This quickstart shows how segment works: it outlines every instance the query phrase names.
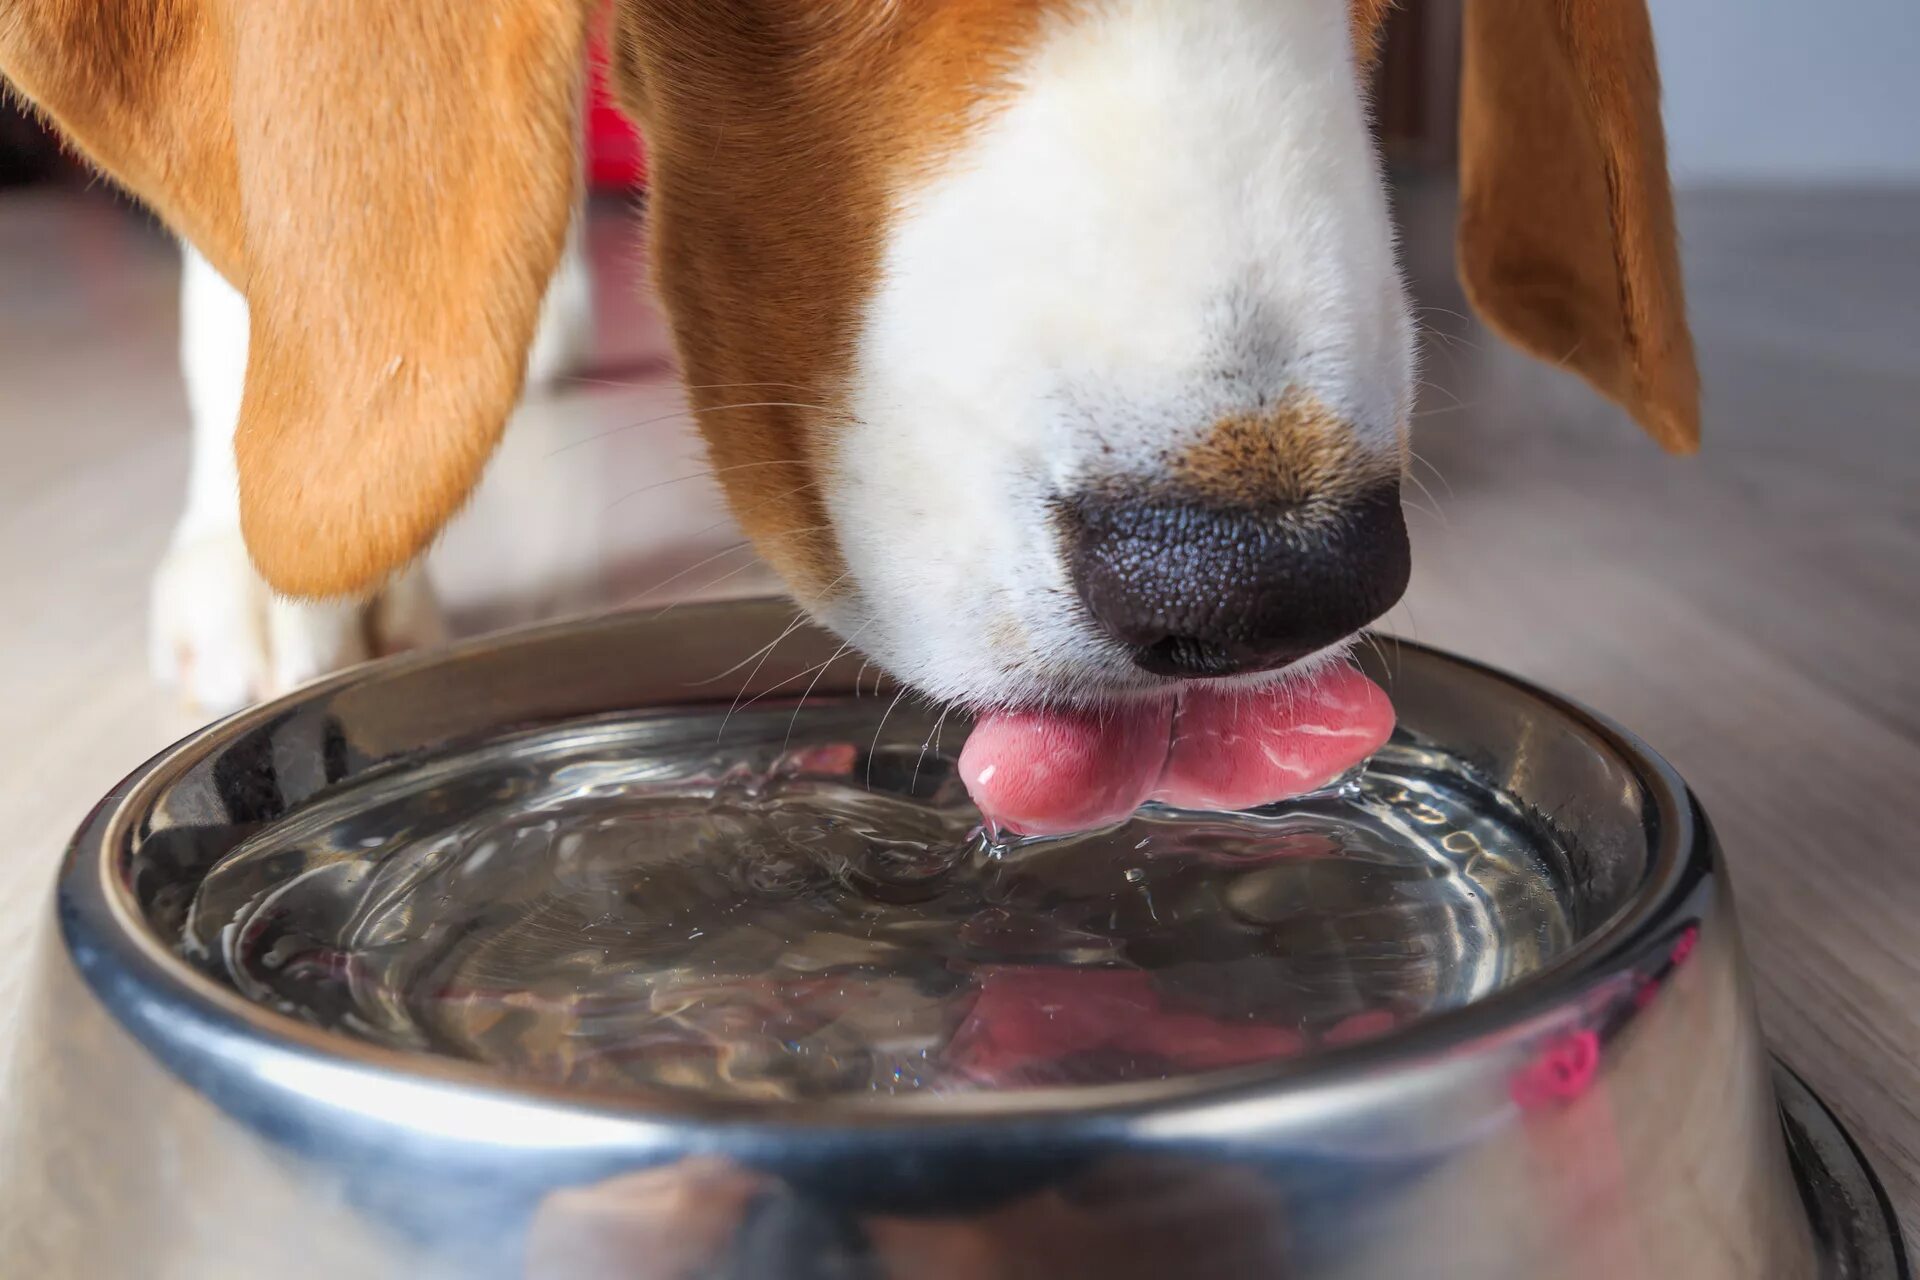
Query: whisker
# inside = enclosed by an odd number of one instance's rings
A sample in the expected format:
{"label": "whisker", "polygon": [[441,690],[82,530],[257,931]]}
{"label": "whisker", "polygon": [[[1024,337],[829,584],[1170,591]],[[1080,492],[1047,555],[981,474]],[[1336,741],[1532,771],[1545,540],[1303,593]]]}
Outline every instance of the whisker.
{"label": "whisker", "polygon": [[1428,379],[1416,379],[1416,386],[1437,392],[1448,397],[1455,409],[1463,408],[1467,406],[1454,391],[1440,384]]}
{"label": "whisker", "polygon": [[1441,533],[1451,532],[1444,516],[1428,504],[1419,502],[1407,497],[1403,497],[1403,506],[1407,513],[1430,517],[1439,527]]}
{"label": "whisker", "polygon": [[827,670],[843,655],[851,650],[860,633],[871,623],[870,619],[847,637],[828,659],[819,665],[811,681],[803,692],[790,720],[782,748],[782,755],[789,749],[793,732],[799,715],[804,708],[806,699],[810,697]]}
{"label": "whisker", "polygon": [[629,378],[616,378],[586,374],[563,374],[555,381],[573,386],[594,387],[624,390],[645,387],[654,387],[667,385],[669,381],[663,368],[660,372],[647,377]]}
{"label": "whisker", "polygon": [[804,394],[822,395],[821,388],[802,384],[774,381],[744,381],[740,382],[696,384],[684,384],[683,389],[689,391],[720,390],[732,390],[763,387],[778,388]]}
{"label": "whisker", "polygon": [[[732,717],[742,706],[742,699],[777,646],[788,637],[795,633],[806,620],[806,614],[802,610],[793,621],[767,648],[742,684],[727,712],[716,735],[715,744],[719,744]],[[754,702],[767,691],[755,696]],[[752,705],[750,700],[746,705]]]}
{"label": "whisker", "polygon": [[706,582],[700,587],[682,594],[661,608],[657,616],[664,618],[681,604],[696,596],[701,595],[729,580],[762,565],[757,556],[743,564],[725,572]]}
{"label": "whisker", "polygon": [[[757,656],[758,660],[742,684],[733,701],[716,737],[716,745],[733,715],[742,705],[741,701],[776,648],[808,621],[808,613],[801,608],[787,627],[768,644],[721,673],[706,680],[689,682],[689,688],[713,683],[740,669]],[[822,594],[830,593],[851,571],[844,571],[822,589]]]}
{"label": "whisker", "polygon": [[683,475],[651,483],[616,497],[607,505],[609,510],[631,499],[662,488],[692,480],[704,478],[717,479],[721,476],[735,472],[773,466],[805,466],[804,461],[796,459],[776,459],[735,464],[718,469],[706,468]]}
{"label": "whisker", "polygon": [[690,406],[681,410],[634,422],[593,434],[559,447],[549,453],[550,457],[626,432],[683,418],[695,417],[701,412],[724,412],[758,408],[789,408],[810,409],[828,413],[839,412],[830,406],[796,401],[756,401],[730,404],[705,406],[699,409]]}
{"label": "whisker", "polygon": [[1427,467],[1433,476],[1447,491],[1450,498],[1454,497],[1450,482],[1435,464],[1421,455],[1415,450],[1409,447],[1408,454],[1411,460]]}
{"label": "whisker", "polygon": [[1481,401],[1473,401],[1440,406],[1436,408],[1415,411],[1409,415],[1411,419],[1417,420],[1473,410],[1481,406]]}
{"label": "whisker", "polygon": [[945,702],[942,707],[918,755],[909,788],[910,792],[917,790],[917,781],[930,747],[934,743],[954,705],[952,702]]}
{"label": "whisker", "polygon": [[790,634],[804,623],[806,616],[804,610],[797,610],[794,618],[787,628],[774,639],[728,668],[712,677],[687,682],[687,687],[698,687],[715,683],[738,671],[757,657],[762,658]]}
{"label": "whisker", "polygon": [[1451,533],[1450,519],[1440,509],[1438,501],[1417,474],[1409,469],[1405,474],[1405,479],[1417,487],[1426,500],[1429,512]]}
{"label": "whisker", "polygon": [[1405,611],[1408,623],[1409,638],[1416,642],[1420,641],[1420,630],[1416,615],[1410,601],[1403,597],[1396,609]]}
{"label": "whisker", "polygon": [[872,789],[871,775],[874,755],[877,751],[878,743],[888,719],[908,692],[907,687],[903,686],[881,717],[870,747],[865,779],[865,784],[868,790]]}
{"label": "whisker", "polygon": [[[627,597],[620,601],[620,605],[635,604],[657,594],[693,572],[729,555],[745,549],[752,550],[751,540],[741,540],[678,571],[659,583]],[[783,537],[820,531],[830,526],[814,525],[789,529],[773,536]]]}
{"label": "whisker", "polygon": [[1475,351],[1483,351],[1482,345],[1468,338],[1464,335],[1452,333],[1422,321],[1416,321],[1416,327],[1420,332],[1431,336],[1441,341],[1449,348],[1464,348]]}
{"label": "whisker", "polygon": [[[761,700],[785,688],[800,679],[813,674],[815,684],[825,670],[845,651],[844,646],[826,660],[808,667],[788,678],[757,693],[743,702],[737,695],[734,705],[729,709],[728,718],[735,712],[748,709]],[[744,696],[746,686],[750,687],[760,668],[756,665],[755,673],[750,674],[741,692]],[[812,691],[814,684],[809,685],[802,698]],[[722,733],[727,723],[723,718]],[[789,741],[792,727],[790,722],[789,731]],[[761,666],[767,659],[762,658]]]}
{"label": "whisker", "polygon": [[627,431],[668,422],[693,416],[694,411],[690,407],[613,428],[587,436],[556,448],[546,455],[550,458]]}
{"label": "whisker", "polygon": [[729,555],[752,548],[750,541],[743,539],[684,568],[656,584],[626,598],[622,603],[636,603],[656,594],[693,572]]}
{"label": "whisker", "polygon": [[[1416,323],[1423,329],[1436,333],[1443,332],[1426,321],[1418,319],[1419,314],[1430,312],[1439,314],[1459,320],[1471,331],[1479,331],[1479,322],[1471,315],[1440,306],[1429,305],[1416,308]],[[1486,349],[1484,344],[1465,333],[1447,334],[1456,343],[1477,351]]]}
{"label": "whisker", "polygon": [[804,491],[812,486],[810,482],[761,499],[736,511],[732,511],[706,526],[690,532],[686,537],[690,540],[695,539],[731,524],[736,524],[740,517],[752,514],[772,504]]}
{"label": "whisker", "polygon": [[1358,634],[1360,640],[1365,642],[1384,663],[1384,655],[1379,645],[1370,632],[1362,632]]}

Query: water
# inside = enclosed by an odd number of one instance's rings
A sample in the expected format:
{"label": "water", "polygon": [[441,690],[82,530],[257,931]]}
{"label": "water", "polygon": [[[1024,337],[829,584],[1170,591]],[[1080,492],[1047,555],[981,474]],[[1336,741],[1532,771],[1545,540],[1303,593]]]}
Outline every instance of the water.
{"label": "water", "polygon": [[183,951],[255,1001],[380,1044],[478,1061],[512,1077],[607,1090],[648,1086],[768,1100],[1009,1089],[1169,1078],[1297,1055],[1374,1036],[1515,981],[1570,945],[1572,931],[1539,830],[1442,755],[1400,742],[1340,788],[1253,815],[1147,812],[1117,830],[1043,841],[997,842],[981,829],[947,754],[926,747],[910,716],[875,747],[872,705],[831,704],[795,720],[787,710],[718,716],[638,717],[528,736],[354,785],[256,836],[208,874],[190,910]]}

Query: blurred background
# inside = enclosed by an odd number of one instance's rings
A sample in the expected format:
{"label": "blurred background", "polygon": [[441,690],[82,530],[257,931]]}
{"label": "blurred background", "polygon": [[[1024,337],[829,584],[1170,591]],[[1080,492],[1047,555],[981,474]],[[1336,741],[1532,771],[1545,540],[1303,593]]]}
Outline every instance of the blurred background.
{"label": "blurred background", "polygon": [[[1450,269],[1459,0],[1409,0],[1394,20],[1377,107],[1425,341],[1413,507],[1416,582],[1386,630],[1470,653],[1564,691],[1625,723],[1670,757],[1703,796],[1729,850],[1771,1035],[1870,1148],[1910,1225],[1920,1221],[1920,954],[1909,944],[1920,909],[1920,852],[1910,818],[1920,790],[1920,14],[1914,0],[1653,0],[1695,333],[1706,387],[1707,448],[1697,460],[1668,460],[1573,378],[1510,352],[1472,320]],[[146,589],[184,495],[189,425],[178,360],[179,249],[150,219],[89,176],[21,113],[0,107],[0,832],[0,899],[36,911],[64,837],[115,779],[194,722],[147,674]],[[663,325],[648,300],[635,218],[633,141],[602,115],[595,139],[598,186],[590,227],[600,334],[592,367],[524,407],[480,497],[434,554],[432,570],[456,631],[465,633],[558,613],[772,587],[725,517],[684,414]],[[0,916],[2,947],[20,922]]]}

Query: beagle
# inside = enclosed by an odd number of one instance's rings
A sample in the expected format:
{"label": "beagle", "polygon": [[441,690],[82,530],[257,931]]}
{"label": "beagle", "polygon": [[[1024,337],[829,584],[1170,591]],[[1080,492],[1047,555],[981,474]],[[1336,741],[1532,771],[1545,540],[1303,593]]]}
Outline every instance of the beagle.
{"label": "beagle", "polygon": [[[654,269],[711,460],[739,522],[805,608],[911,687],[983,713],[968,780],[989,808],[1029,827],[1092,819],[997,766],[1047,756],[1122,777],[1107,810],[1153,795],[1227,803],[1303,785],[1382,734],[1383,704],[1328,673],[1328,659],[1399,597],[1409,568],[1399,507],[1416,353],[1364,91],[1387,0],[616,0],[615,84],[649,142]],[[408,596],[407,570],[474,487],[518,395],[575,204],[577,109],[589,0],[330,0],[0,0],[0,69],[106,172],[153,206],[246,301],[246,367],[231,455],[206,462],[263,581],[294,600]],[[1678,265],[1645,0],[1466,0],[1459,267],[1482,318],[1525,351],[1576,370],[1674,452],[1697,444],[1698,392]]]}

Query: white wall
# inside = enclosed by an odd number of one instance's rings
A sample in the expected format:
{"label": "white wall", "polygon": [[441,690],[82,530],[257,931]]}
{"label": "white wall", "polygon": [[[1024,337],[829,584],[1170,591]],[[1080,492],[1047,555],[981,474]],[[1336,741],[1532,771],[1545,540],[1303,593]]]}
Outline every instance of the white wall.
{"label": "white wall", "polygon": [[1661,57],[1671,159],[1677,182],[1799,181],[1920,183],[1920,0],[1649,0]]}

